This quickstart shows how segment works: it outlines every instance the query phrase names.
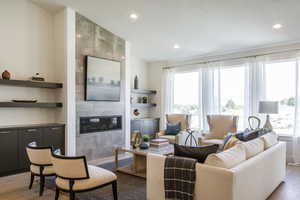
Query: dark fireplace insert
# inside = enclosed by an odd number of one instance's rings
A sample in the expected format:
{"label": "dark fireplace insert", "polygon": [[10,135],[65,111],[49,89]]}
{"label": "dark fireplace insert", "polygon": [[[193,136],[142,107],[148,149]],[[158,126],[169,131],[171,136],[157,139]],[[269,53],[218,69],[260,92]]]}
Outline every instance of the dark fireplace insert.
{"label": "dark fireplace insert", "polygon": [[114,130],[118,130],[122,129],[122,116],[116,115],[112,115],[114,116],[100,116],[84,117],[80,117],[80,134],[84,134],[98,132],[109,131]]}

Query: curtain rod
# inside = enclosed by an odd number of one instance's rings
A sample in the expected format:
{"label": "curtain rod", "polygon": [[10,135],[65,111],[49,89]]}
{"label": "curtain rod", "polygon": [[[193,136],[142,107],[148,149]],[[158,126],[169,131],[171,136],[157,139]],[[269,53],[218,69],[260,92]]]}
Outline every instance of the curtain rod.
{"label": "curtain rod", "polygon": [[199,64],[206,64],[216,62],[226,61],[235,60],[243,59],[248,58],[255,58],[260,56],[264,56],[276,54],[281,53],[286,53],[296,51],[300,51],[300,49],[295,49],[291,50],[281,51],[269,53],[259,54],[248,56],[235,57],[233,58],[218,59],[206,61],[197,62],[193,63],[182,64],[164,67],[162,68],[165,69],[171,69],[179,67],[192,65]]}

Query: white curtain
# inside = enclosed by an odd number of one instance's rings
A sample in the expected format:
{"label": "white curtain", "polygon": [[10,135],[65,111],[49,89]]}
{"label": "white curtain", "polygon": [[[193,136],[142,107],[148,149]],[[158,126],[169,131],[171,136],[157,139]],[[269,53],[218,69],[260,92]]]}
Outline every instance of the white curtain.
{"label": "white curtain", "polygon": [[201,69],[201,78],[202,84],[200,88],[202,97],[201,115],[202,121],[202,125],[203,125],[202,129],[207,130],[208,130],[207,118],[205,117],[209,114],[215,114],[220,113],[220,78],[219,70],[221,65],[221,63],[211,63],[206,67]]}
{"label": "white curtain", "polygon": [[296,74],[296,102],[295,107],[295,119],[293,143],[293,160],[295,164],[300,165],[300,68],[299,70],[300,64],[300,59],[299,55],[297,59]]}
{"label": "white curtain", "polygon": [[244,118],[244,124],[246,128],[248,125],[248,117],[253,115],[257,116],[258,114],[258,109],[259,101],[265,99],[265,63],[263,58],[258,59],[256,58],[250,58],[246,60],[245,71],[245,86],[244,90],[245,94],[244,107],[245,108],[244,113],[245,117]]}
{"label": "white curtain", "polygon": [[161,97],[162,106],[161,109],[161,126],[162,130],[164,130],[166,125],[166,114],[172,113],[174,101],[174,70],[170,69],[164,69],[163,72],[162,86]]}

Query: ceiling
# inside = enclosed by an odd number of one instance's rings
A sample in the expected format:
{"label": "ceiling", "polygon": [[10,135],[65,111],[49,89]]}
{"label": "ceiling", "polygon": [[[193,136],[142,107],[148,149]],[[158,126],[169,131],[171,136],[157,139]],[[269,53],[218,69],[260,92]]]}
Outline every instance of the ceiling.
{"label": "ceiling", "polygon": [[[238,50],[247,49],[282,43],[286,43],[294,41],[300,41],[300,0],[180,0],[54,0],[72,8],[94,21],[103,27],[131,42],[134,53],[146,61],[181,59],[190,57],[213,54]],[[135,21],[129,19],[129,15],[133,12],[137,13],[140,17]],[[283,28],[279,30],[272,29],[272,25],[277,23],[283,24]],[[173,49],[175,43],[180,45],[181,49]]]}

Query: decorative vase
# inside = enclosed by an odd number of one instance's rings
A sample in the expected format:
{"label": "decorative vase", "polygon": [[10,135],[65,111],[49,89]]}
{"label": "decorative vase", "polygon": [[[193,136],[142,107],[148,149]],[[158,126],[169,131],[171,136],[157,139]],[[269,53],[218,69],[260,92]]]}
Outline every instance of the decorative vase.
{"label": "decorative vase", "polygon": [[10,74],[6,69],[2,74],[2,79],[7,80],[11,79],[10,78]]}
{"label": "decorative vase", "polygon": [[134,79],[134,89],[138,89],[138,79],[137,74]]}

